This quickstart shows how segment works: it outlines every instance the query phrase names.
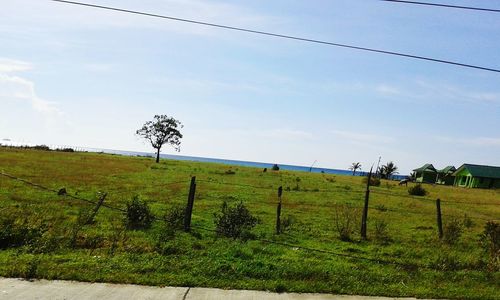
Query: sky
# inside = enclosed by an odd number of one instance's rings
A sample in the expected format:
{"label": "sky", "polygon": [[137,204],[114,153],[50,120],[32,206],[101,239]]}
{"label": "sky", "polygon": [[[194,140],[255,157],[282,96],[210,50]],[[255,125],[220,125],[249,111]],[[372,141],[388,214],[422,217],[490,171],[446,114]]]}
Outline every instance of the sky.
{"label": "sky", "polygon": [[[65,145],[152,152],[151,146],[135,135],[135,131],[156,114],[168,114],[184,123],[181,154],[185,155],[309,166],[316,160],[319,167],[346,169],[354,162],[361,162],[363,170],[367,170],[381,158],[381,164],[393,160],[403,175],[428,162],[438,168],[465,163],[500,165],[500,74],[398,57],[238,32],[140,16],[68,5],[45,0],[2,0],[0,7],[0,138],[35,144]],[[81,0],[91,3],[328,41],[445,59],[500,69],[500,14],[392,3],[377,0],[253,1],[151,0]],[[500,9],[498,1],[452,1],[456,5],[470,5]],[[174,149],[166,146],[161,153],[175,154]]]}

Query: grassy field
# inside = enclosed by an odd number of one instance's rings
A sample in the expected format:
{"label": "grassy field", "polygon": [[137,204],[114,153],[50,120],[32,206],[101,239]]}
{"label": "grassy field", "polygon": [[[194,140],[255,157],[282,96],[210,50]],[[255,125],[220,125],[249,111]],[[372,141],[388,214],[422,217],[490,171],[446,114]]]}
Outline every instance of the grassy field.
{"label": "grassy field", "polygon": [[[303,292],[314,292],[390,296],[408,296],[442,298],[500,299],[500,272],[489,264],[487,254],[481,246],[479,236],[488,220],[500,220],[500,191],[463,189],[453,187],[424,185],[430,194],[425,197],[408,197],[407,187],[400,187],[393,181],[382,181],[381,187],[372,187],[368,217],[368,241],[362,241],[358,234],[365,187],[360,177],[281,171],[263,173],[261,169],[193,162],[166,161],[156,164],[151,158],[129,157],[92,153],[68,153],[7,148],[0,148],[0,171],[55,190],[65,187],[70,195],[95,201],[97,192],[108,192],[105,203],[123,209],[135,194],[147,202],[156,216],[161,217],[174,206],[186,204],[191,175],[198,177],[193,216],[193,230],[192,234],[177,232],[174,237],[164,238],[165,223],[157,220],[149,230],[124,230],[122,212],[103,207],[99,211],[93,224],[85,226],[75,235],[73,228],[80,211],[92,209],[92,204],[48,191],[0,175],[0,235],[14,228],[34,237],[31,242],[8,247],[0,244],[0,276],[129,283],[156,285],[192,286]],[[204,229],[214,229],[214,217],[225,200],[230,206],[242,201],[261,222],[252,230],[257,239],[245,241],[216,237],[214,233]],[[442,199],[443,222],[446,226],[456,219],[466,225],[460,238],[452,245],[439,240],[436,225],[435,198]],[[347,210],[356,213],[354,236],[351,241],[340,241],[335,225],[335,216]],[[277,236],[274,232],[278,186],[284,187],[282,215],[294,220],[285,233]]]}

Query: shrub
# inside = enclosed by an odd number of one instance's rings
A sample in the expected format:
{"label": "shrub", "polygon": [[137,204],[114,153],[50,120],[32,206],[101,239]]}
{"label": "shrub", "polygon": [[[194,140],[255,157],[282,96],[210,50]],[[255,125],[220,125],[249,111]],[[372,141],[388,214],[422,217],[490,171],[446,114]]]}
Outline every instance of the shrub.
{"label": "shrub", "polygon": [[454,219],[447,224],[446,224],[443,231],[444,235],[444,242],[450,245],[452,245],[456,243],[460,238],[463,232],[463,226],[461,222],[458,220]]}
{"label": "shrub", "polygon": [[134,196],[132,200],[127,205],[124,222],[127,229],[134,229],[132,230],[141,229],[145,229],[150,228],[153,220],[153,216],[147,203],[141,200],[140,200],[138,196]]}
{"label": "shrub", "polygon": [[63,152],[71,152],[69,153],[75,152],[73,148],[64,148],[60,149],[56,149],[56,151]]}
{"label": "shrub", "polygon": [[283,232],[288,231],[292,229],[292,227],[296,221],[296,220],[293,216],[289,215],[288,215],[281,219],[281,231]]}
{"label": "shrub", "polygon": [[37,226],[28,224],[28,220],[26,218],[21,222],[16,222],[16,219],[12,217],[8,217],[8,218],[0,220],[0,249],[5,249],[11,247],[20,247],[26,245],[34,245],[41,239],[42,235],[46,232],[46,228],[43,226]]}
{"label": "shrub", "polygon": [[386,222],[382,220],[377,220],[375,223],[375,238],[379,243],[384,244],[388,244],[391,240],[388,230],[387,222]]}
{"label": "shrub", "polygon": [[226,170],[224,174],[229,175],[235,175],[236,173],[236,172],[230,169]]}
{"label": "shrub", "polygon": [[465,228],[472,228],[475,224],[473,220],[466,214],[464,214],[463,224]]}
{"label": "shrub", "polygon": [[428,194],[428,192],[423,188],[421,184],[418,184],[414,186],[409,188],[408,191],[408,192],[410,195],[419,196],[424,196]]}
{"label": "shrub", "polygon": [[36,150],[50,151],[50,148],[48,146],[44,145],[37,145],[32,148]]}
{"label": "shrub", "polygon": [[485,225],[483,232],[480,235],[480,239],[481,245],[485,252],[489,253],[489,265],[488,263],[489,268],[495,271],[500,270],[500,224],[496,222],[492,221],[488,221]]}
{"label": "shrub", "polygon": [[237,238],[244,238],[242,239],[252,238],[250,231],[258,222],[257,218],[252,215],[242,202],[238,203],[235,207],[228,207],[227,202],[224,201],[222,205],[220,214],[214,214],[215,219],[216,231],[217,235],[236,239]]}
{"label": "shrub", "polygon": [[279,171],[280,169],[278,165],[276,164],[275,163],[272,167],[272,170],[275,171]]}
{"label": "shrub", "polygon": [[355,225],[357,220],[358,210],[357,208],[353,207],[349,204],[344,204],[335,207],[335,218],[334,220],[335,224],[335,228],[338,234],[339,234],[339,238],[343,241],[351,241],[351,235],[353,234]]}
{"label": "shrub", "polygon": [[[372,176],[370,180],[370,186],[378,186],[376,187],[380,186],[381,182],[379,178],[375,177]],[[367,184],[368,180],[368,176],[367,176],[365,177],[364,177],[362,182],[365,184]]]}
{"label": "shrub", "polygon": [[179,205],[172,208],[166,213],[164,218],[165,222],[165,231],[167,231],[163,234],[166,234],[171,237],[174,235],[175,231],[182,230],[184,226],[185,212],[186,210],[184,206]]}

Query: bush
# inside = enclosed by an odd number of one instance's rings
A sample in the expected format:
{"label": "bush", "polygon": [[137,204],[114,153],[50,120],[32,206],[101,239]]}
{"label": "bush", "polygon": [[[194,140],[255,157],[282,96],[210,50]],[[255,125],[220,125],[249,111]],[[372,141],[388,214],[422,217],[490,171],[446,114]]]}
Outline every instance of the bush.
{"label": "bush", "polygon": [[[376,187],[380,186],[381,182],[379,178],[375,177],[372,176],[370,180],[370,186],[378,186]],[[368,180],[368,176],[367,176],[365,177],[364,177],[362,182],[365,184],[367,184]]]}
{"label": "bush", "polygon": [[389,243],[391,240],[388,230],[387,222],[386,222],[382,220],[377,220],[375,223],[375,239],[380,243],[385,245]]}
{"label": "bush", "polygon": [[37,150],[50,151],[50,148],[48,146],[44,145],[37,145],[31,148]]}
{"label": "bush", "polygon": [[230,169],[227,170],[223,173],[226,175],[235,175],[236,173],[236,172]]}
{"label": "bush", "polygon": [[358,213],[358,208],[353,207],[347,203],[342,205],[336,206],[335,211],[335,229],[336,229],[340,239],[343,241],[352,241],[351,236],[354,231],[354,227],[356,226]]}
{"label": "bush", "polygon": [[69,153],[75,152],[73,148],[64,148],[60,149],[56,149],[56,151],[63,152],[71,152]]}
{"label": "bush", "polygon": [[292,216],[290,215],[288,215],[281,219],[281,231],[283,232],[291,230],[295,222],[296,224],[296,219]]}
{"label": "bush", "polygon": [[217,235],[236,239],[237,238],[247,239],[253,237],[250,231],[257,223],[258,221],[250,212],[245,206],[242,202],[241,202],[234,207],[228,207],[227,202],[222,203],[221,214],[214,214],[215,219],[216,231]]}
{"label": "bush", "polygon": [[186,210],[184,206],[179,205],[174,207],[167,212],[164,218],[166,227],[165,229],[171,233],[172,234],[176,231],[181,230],[184,228],[184,224],[185,214]]}
{"label": "bush", "polygon": [[20,247],[26,245],[34,245],[41,239],[43,234],[48,230],[43,226],[37,226],[28,224],[28,220],[26,218],[21,222],[16,222],[16,219],[12,217],[8,217],[8,218],[0,220],[0,249],[5,249],[11,247]]}
{"label": "bush", "polygon": [[132,230],[141,229],[145,229],[150,228],[154,217],[153,216],[146,202],[140,200],[138,196],[134,196],[134,197],[127,205],[126,213],[124,222],[127,229],[134,229]]}
{"label": "bush", "polygon": [[460,238],[463,232],[463,226],[461,222],[458,220],[454,219],[447,224],[446,224],[443,231],[444,237],[444,242],[450,245],[452,245],[456,243]]}
{"label": "bush", "polygon": [[500,224],[496,222],[492,221],[488,221],[485,225],[483,232],[480,235],[480,241],[483,248],[485,252],[489,253],[489,261],[488,265],[491,270],[496,271],[500,270]]}
{"label": "bush", "polygon": [[275,171],[279,171],[280,169],[278,165],[276,164],[275,163],[272,167],[272,170]]}
{"label": "bush", "polygon": [[424,196],[428,194],[428,192],[423,188],[421,184],[418,184],[414,186],[409,188],[408,191],[408,192],[410,195],[419,196]]}

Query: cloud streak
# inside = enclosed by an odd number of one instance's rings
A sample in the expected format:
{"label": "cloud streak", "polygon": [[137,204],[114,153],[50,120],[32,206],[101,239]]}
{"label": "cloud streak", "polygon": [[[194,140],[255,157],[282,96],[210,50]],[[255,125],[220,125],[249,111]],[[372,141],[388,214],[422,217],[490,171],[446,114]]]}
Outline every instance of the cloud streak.
{"label": "cloud streak", "polygon": [[0,58],[0,101],[28,101],[34,110],[48,117],[60,116],[64,113],[56,106],[56,103],[43,99],[36,94],[35,85],[32,81],[10,73],[23,72],[32,69],[31,63],[10,59]]}

